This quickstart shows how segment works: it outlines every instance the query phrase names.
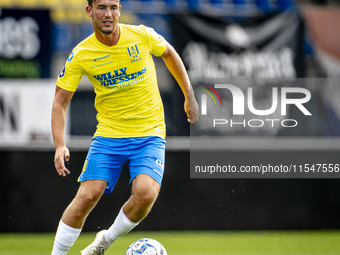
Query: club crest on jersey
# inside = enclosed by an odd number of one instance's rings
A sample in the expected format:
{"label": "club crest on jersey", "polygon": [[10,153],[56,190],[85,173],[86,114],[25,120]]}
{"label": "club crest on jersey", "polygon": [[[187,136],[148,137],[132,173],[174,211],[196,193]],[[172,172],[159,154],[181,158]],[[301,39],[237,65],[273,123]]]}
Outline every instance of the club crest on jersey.
{"label": "club crest on jersey", "polygon": [[133,45],[135,46],[131,46],[127,47],[127,50],[130,57],[135,59],[136,58],[138,57],[139,53],[139,51],[137,45]]}

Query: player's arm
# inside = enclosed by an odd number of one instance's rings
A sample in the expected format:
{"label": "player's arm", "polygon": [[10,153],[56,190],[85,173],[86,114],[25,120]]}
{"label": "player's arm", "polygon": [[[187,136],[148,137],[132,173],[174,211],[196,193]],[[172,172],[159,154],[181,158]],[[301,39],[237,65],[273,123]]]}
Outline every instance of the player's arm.
{"label": "player's arm", "polygon": [[57,171],[60,176],[66,176],[66,174],[70,174],[70,172],[65,166],[65,160],[68,161],[70,156],[69,150],[66,146],[64,136],[64,131],[66,116],[67,108],[72,97],[74,93],[63,89],[57,86],[56,85],[55,97],[53,102],[52,113],[52,119],[51,121],[53,137],[55,149],[55,156],[54,161],[55,167]]}
{"label": "player's arm", "polygon": [[178,83],[183,93],[185,98],[184,109],[188,117],[188,122],[193,123],[197,121],[199,117],[199,108],[196,100],[194,94],[192,87],[185,68],[183,63],[180,57],[173,47],[166,41],[166,51],[161,55],[167,67]]}

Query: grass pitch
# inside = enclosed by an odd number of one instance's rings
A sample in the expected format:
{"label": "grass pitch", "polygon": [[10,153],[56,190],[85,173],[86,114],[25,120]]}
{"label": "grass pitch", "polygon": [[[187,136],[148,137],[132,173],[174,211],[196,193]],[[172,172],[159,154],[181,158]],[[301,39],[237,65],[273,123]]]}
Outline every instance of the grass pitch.
{"label": "grass pitch", "polygon": [[[142,232],[134,231],[118,240],[105,254],[110,255],[124,255],[129,245],[138,239],[146,237],[152,238],[161,242],[167,250],[169,255],[247,255],[331,255],[340,254],[340,231],[210,231],[206,232],[190,231],[148,232]],[[28,234],[14,234],[0,233],[0,255],[50,255],[54,238],[54,233]],[[83,232],[67,255],[80,255],[79,251],[92,242],[96,233]]]}

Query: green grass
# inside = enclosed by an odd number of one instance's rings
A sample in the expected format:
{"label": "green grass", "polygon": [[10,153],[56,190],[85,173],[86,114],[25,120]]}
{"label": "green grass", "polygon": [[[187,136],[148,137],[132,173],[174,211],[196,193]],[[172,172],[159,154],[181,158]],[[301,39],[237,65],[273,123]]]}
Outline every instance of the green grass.
{"label": "green grass", "polygon": [[[124,255],[127,248],[132,242],[140,238],[147,237],[153,238],[161,242],[167,250],[169,255],[201,255],[205,254],[214,255],[318,255],[331,255],[340,254],[340,231],[216,231],[200,232],[196,231],[150,232],[139,232],[135,231],[119,239],[106,253],[108,255]],[[27,234],[14,234],[0,233],[0,255],[50,255],[55,233]],[[96,233],[82,233],[68,254],[71,255],[80,255],[79,251],[91,243]]]}

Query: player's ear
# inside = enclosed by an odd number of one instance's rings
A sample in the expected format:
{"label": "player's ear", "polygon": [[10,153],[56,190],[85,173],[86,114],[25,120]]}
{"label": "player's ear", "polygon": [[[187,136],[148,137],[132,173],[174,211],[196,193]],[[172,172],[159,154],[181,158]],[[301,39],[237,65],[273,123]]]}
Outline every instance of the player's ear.
{"label": "player's ear", "polygon": [[86,11],[88,16],[91,17],[92,17],[92,10],[91,6],[86,6]]}

